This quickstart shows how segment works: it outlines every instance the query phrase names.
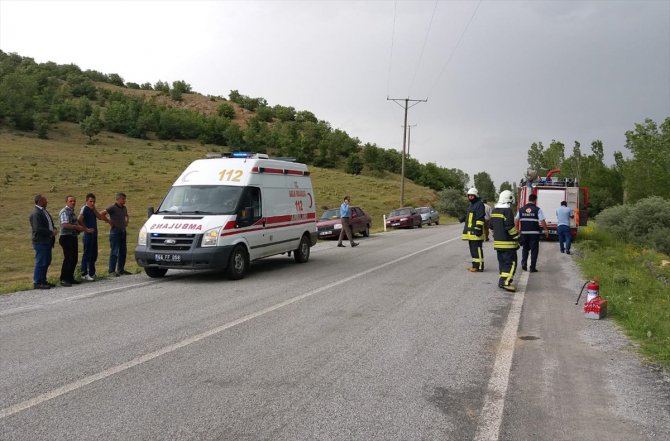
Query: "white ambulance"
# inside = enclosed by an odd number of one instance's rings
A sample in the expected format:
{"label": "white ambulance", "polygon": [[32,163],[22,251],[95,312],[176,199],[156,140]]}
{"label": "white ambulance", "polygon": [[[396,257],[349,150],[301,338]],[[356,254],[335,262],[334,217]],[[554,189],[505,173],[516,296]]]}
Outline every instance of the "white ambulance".
{"label": "white ambulance", "polygon": [[134,258],[150,277],[163,277],[169,269],[224,269],[230,279],[242,279],[247,272],[251,261],[282,253],[293,254],[296,262],[303,263],[309,259],[310,249],[317,242],[316,207],[310,175],[306,165],[279,159],[270,159],[267,155],[242,152],[236,152],[224,157],[196,160],[188,166],[175,182],[157,210],[149,209],[150,217],[140,231]]}

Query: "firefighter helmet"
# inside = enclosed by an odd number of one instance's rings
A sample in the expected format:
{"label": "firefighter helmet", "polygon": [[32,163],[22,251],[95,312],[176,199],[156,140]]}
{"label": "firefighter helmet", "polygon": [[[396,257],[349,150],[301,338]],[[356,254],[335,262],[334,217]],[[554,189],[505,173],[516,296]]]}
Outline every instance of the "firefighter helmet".
{"label": "firefighter helmet", "polygon": [[474,186],[467,191],[467,195],[473,195],[479,198],[478,191]]}
{"label": "firefighter helmet", "polygon": [[514,201],[514,196],[512,192],[508,190],[505,190],[500,193],[498,201],[499,204],[512,204]]}

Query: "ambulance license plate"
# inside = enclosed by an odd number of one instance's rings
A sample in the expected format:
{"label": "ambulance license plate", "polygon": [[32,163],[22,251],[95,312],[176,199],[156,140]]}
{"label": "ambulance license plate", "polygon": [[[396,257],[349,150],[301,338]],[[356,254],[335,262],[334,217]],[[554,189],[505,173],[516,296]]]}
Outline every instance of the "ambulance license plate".
{"label": "ambulance license plate", "polygon": [[181,262],[181,255],[177,254],[155,254],[155,261],[160,262]]}

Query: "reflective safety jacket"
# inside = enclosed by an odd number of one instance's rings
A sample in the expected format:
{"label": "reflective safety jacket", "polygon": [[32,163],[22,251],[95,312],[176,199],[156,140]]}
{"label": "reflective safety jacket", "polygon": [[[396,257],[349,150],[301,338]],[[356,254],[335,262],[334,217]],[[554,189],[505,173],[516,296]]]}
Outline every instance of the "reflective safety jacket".
{"label": "reflective safety jacket", "polygon": [[514,215],[514,211],[509,207],[497,207],[493,209],[491,222],[494,240],[494,249],[518,249],[519,245],[518,240],[520,235],[515,226]]}
{"label": "reflective safety jacket", "polygon": [[540,222],[539,217],[539,208],[533,203],[528,203],[520,208],[518,213],[520,222],[520,226],[521,234],[540,234],[541,230]]}
{"label": "reflective safety jacket", "polygon": [[485,238],[484,232],[485,212],[485,208],[483,203],[479,198],[475,198],[470,204],[465,220],[465,224],[462,236],[462,240],[479,240],[483,241]]}

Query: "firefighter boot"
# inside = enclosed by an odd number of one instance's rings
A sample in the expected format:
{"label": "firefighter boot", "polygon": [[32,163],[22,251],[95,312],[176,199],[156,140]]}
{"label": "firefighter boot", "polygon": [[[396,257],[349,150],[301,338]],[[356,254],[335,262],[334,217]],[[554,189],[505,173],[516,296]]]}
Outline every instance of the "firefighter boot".
{"label": "firefighter boot", "polygon": [[500,287],[509,292],[516,292],[516,289],[514,285],[504,285]]}

